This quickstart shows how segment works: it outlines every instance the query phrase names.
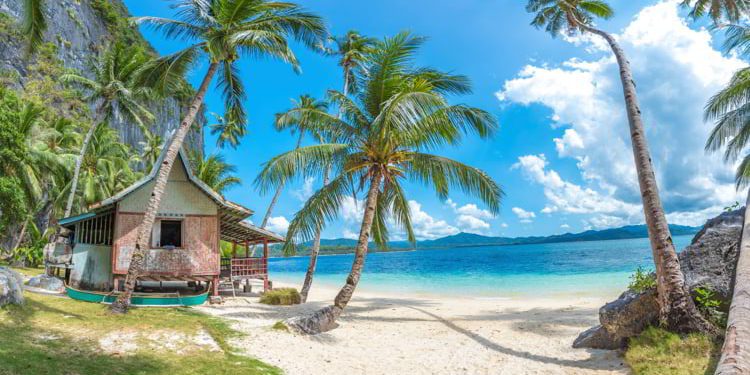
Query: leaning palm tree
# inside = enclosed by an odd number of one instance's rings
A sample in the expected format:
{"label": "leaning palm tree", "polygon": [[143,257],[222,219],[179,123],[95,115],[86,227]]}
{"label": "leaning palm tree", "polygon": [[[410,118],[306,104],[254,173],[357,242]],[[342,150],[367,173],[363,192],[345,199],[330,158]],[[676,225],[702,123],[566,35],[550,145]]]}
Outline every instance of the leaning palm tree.
{"label": "leaning palm tree", "polygon": [[240,178],[234,175],[236,168],[235,166],[227,163],[223,155],[216,153],[205,157],[197,152],[189,152],[190,159],[195,176],[206,184],[213,190],[223,195],[225,191],[231,187],[241,184]]}
{"label": "leaning palm tree", "polygon": [[27,52],[32,55],[42,43],[44,33],[47,27],[46,19],[44,15],[44,0],[24,0],[22,8],[22,23],[21,27],[23,35],[26,36],[27,42]]}
{"label": "leaning palm tree", "polygon": [[689,17],[696,19],[708,15],[717,26],[724,21],[735,23],[750,10],[750,1],[746,0],[683,0],[681,4],[690,9]]}
{"label": "leaning palm tree", "polygon": [[78,192],[78,182],[82,163],[92,138],[98,126],[104,123],[108,123],[118,116],[123,116],[137,125],[142,126],[149,121],[153,121],[154,117],[146,107],[142,104],[150,90],[137,83],[139,70],[147,60],[146,56],[141,53],[134,53],[126,46],[119,43],[114,43],[102,54],[93,70],[94,78],[90,79],[82,75],[73,73],[66,74],[60,77],[62,82],[80,86],[88,92],[84,99],[96,107],[94,121],[89,127],[83,140],[73,174],[71,186],[64,214],[67,218],[72,212],[74,197]]}
{"label": "leaning palm tree", "polygon": [[351,299],[362,273],[370,237],[379,246],[385,247],[389,237],[388,223],[392,222],[405,233],[409,241],[415,241],[408,201],[401,184],[404,178],[434,187],[440,198],[446,199],[452,188],[460,188],[469,194],[478,196],[494,212],[498,212],[502,191],[485,172],[447,158],[433,155],[425,152],[449,144],[457,144],[465,133],[475,133],[482,137],[489,137],[497,127],[496,120],[487,112],[463,105],[449,105],[445,96],[470,93],[470,85],[466,77],[413,66],[413,58],[423,39],[402,32],[396,36],[380,41],[368,55],[364,74],[358,74],[354,100],[337,91],[329,91],[329,100],[341,109],[341,119],[324,111],[309,112],[308,118],[318,131],[340,142],[303,147],[275,157],[267,163],[255,182],[262,192],[278,186],[294,176],[313,176],[331,165],[335,177],[309,199],[290,224],[284,251],[293,251],[294,242],[310,241],[318,229],[337,217],[344,201],[356,188],[366,191],[363,216],[352,267],[345,284],[332,304],[308,316],[288,320],[287,324],[297,331],[311,334],[330,330]]}
{"label": "leaning palm tree", "polygon": [[[738,189],[746,187],[750,184],[750,154],[745,150],[750,143],[750,124],[747,120],[750,109],[750,68],[746,67],[736,72],[727,86],[711,98],[706,106],[705,113],[705,120],[715,122],[715,126],[710,134],[706,144],[706,151],[715,152],[723,148],[725,161],[735,162],[742,158],[735,175]],[[734,278],[733,295],[728,317],[724,344],[716,373],[724,375],[745,373],[750,367],[750,214],[747,209],[750,205],[750,189],[748,193],[742,235],[740,239],[739,252]],[[741,30],[728,36],[726,46],[728,52],[735,50],[745,56],[750,56],[750,32]]]}
{"label": "leaning palm tree", "polygon": [[[360,71],[361,66],[364,61],[367,52],[375,42],[373,38],[364,37],[355,31],[351,30],[343,36],[331,38],[336,48],[328,52],[331,55],[339,57],[339,66],[341,66],[343,71],[343,88],[342,92],[347,95],[354,89],[350,83],[356,82],[355,77]],[[312,247],[310,253],[309,263],[300,293],[302,303],[306,302],[308,297],[317,263],[317,259],[319,254],[321,241],[321,234],[322,228],[318,228],[313,239]],[[323,176],[323,187],[329,183],[329,178],[330,168],[326,167],[324,171]],[[340,111],[337,118],[341,118],[341,113]]]}
{"label": "leaning palm tree", "polygon": [[686,286],[658,192],[657,182],[654,173],[637,98],[635,85],[630,66],[624,52],[614,37],[608,33],[597,28],[592,24],[595,17],[607,19],[613,15],[613,11],[605,1],[599,0],[529,0],[526,10],[535,14],[532,25],[538,28],[543,28],[554,36],[564,32],[571,33],[590,33],[601,37],[610,45],[620,68],[620,76],[623,89],[632,145],[646,222],[656,269],[658,298],[661,322],[671,329],[680,332],[698,331],[714,332],[715,328],[699,313]]}
{"label": "leaning palm tree", "polygon": [[152,226],[172,167],[185,138],[197,115],[209,86],[217,72],[220,76],[219,85],[224,97],[226,117],[237,127],[244,128],[246,120],[243,105],[246,96],[239,74],[239,61],[241,57],[272,57],[288,63],[298,70],[298,61],[289,46],[287,38],[291,37],[311,48],[319,48],[327,33],[321,18],[305,11],[296,4],[261,0],[213,0],[179,0],[173,2],[173,8],[177,10],[177,20],[155,17],[140,17],[135,21],[150,25],[164,32],[166,36],[192,43],[185,49],[157,60],[145,69],[149,72],[141,77],[152,86],[157,87],[177,76],[182,76],[188,67],[200,57],[206,58],[208,69],[182,121],[169,141],[164,160],[158,172],[142,223],[138,229],[135,246],[124,283],[124,291],[111,306],[112,311],[122,313],[126,312],[130,302],[130,297],[143,267],[144,252],[147,248]]}

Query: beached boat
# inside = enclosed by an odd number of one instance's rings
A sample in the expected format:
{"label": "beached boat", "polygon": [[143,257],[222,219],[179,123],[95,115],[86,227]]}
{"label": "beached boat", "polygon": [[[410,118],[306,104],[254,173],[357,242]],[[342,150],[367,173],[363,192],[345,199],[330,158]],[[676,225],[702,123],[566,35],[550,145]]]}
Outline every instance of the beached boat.
{"label": "beached boat", "polygon": [[[133,293],[131,297],[131,305],[146,307],[168,307],[191,306],[201,305],[206,302],[209,292],[206,291],[200,294],[184,295],[178,292],[172,293]],[[87,291],[76,289],[66,284],[65,288],[68,296],[73,299],[82,301],[99,303],[110,304],[116,300],[119,293],[115,292],[108,292]]]}

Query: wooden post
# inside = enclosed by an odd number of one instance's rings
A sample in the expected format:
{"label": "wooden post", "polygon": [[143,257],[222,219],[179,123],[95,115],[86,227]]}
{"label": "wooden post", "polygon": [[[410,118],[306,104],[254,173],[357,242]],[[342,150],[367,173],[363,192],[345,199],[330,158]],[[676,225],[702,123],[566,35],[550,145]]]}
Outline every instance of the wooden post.
{"label": "wooden post", "polygon": [[269,287],[268,266],[268,241],[264,239],[263,244],[263,263],[265,272],[264,277],[264,292],[268,291]]}
{"label": "wooden post", "polygon": [[246,254],[246,258],[249,258],[250,256],[250,250],[249,241],[247,241],[245,242]]}
{"label": "wooden post", "polygon": [[219,278],[218,276],[214,276],[212,282],[212,296],[214,297],[218,297],[219,295]]}
{"label": "wooden post", "polygon": [[236,258],[237,244],[236,242],[232,242],[232,258]]}

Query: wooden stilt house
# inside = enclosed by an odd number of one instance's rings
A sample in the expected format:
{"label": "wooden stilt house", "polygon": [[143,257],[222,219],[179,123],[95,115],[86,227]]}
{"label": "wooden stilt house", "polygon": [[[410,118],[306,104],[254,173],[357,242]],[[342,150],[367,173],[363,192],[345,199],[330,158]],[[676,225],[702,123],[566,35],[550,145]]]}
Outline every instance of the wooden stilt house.
{"label": "wooden stilt house", "polygon": [[[231,280],[250,279],[262,279],[265,290],[269,287],[268,270],[268,244],[285,241],[283,237],[243,221],[252,214],[251,210],[225,199],[194,176],[185,152],[181,151],[169,177],[166,191],[157,214],[145,260],[145,269],[139,280],[141,287],[148,282],[157,284],[181,282],[194,287],[199,286],[217,296],[221,276]],[[117,292],[122,286],[135,245],[138,227],[142,221],[158,169],[154,168],[145,178],[115,195],[91,206],[89,212],[59,220],[59,224],[70,231],[67,247],[55,249],[56,254],[48,257],[48,264],[52,267],[65,269],[67,286],[79,291]],[[220,240],[247,247],[258,245],[264,247],[261,257],[251,257],[248,250],[242,258],[234,250],[231,258],[221,258]],[[155,165],[161,165],[160,159]]]}

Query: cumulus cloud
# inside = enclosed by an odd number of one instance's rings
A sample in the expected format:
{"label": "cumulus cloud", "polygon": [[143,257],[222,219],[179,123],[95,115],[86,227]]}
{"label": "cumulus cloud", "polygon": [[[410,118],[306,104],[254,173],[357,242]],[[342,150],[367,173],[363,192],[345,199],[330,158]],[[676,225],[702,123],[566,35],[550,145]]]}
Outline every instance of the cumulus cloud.
{"label": "cumulus cloud", "polygon": [[443,220],[437,220],[423,210],[421,204],[411,199],[408,203],[411,215],[412,223],[415,235],[419,239],[433,239],[455,234],[460,233],[459,229],[449,224]]}
{"label": "cumulus cloud", "polygon": [[521,208],[517,207],[513,207],[512,212],[518,217],[520,222],[525,223],[531,223],[536,216],[537,215],[533,212],[527,211]]}
{"label": "cumulus cloud", "polygon": [[266,229],[270,230],[270,231],[284,235],[287,233],[290,222],[283,216],[278,216],[276,217],[270,217],[266,225]]}
{"label": "cumulus cloud", "polygon": [[460,206],[450,198],[445,202],[457,215],[456,220],[456,224],[461,231],[470,233],[483,234],[490,234],[491,225],[487,220],[493,219],[494,215],[488,210],[479,208],[477,204],[470,203]]}
{"label": "cumulus cloud", "polygon": [[313,184],[316,178],[312,177],[306,177],[301,188],[296,190],[293,190],[292,193],[296,198],[302,202],[306,202],[314,193],[313,188]]}
{"label": "cumulus cloud", "polygon": [[[628,55],[638,87],[639,99],[662,198],[670,222],[683,224],[702,223],[706,218],[719,212],[723,206],[740,199],[734,190],[732,166],[723,163],[719,155],[705,155],[703,146],[711,126],[702,122],[702,110],[708,98],[726,83],[734,71],[746,64],[733,56],[724,56],[712,46],[712,36],[708,30],[692,30],[680,16],[677,1],[664,1],[643,9],[621,33],[615,35]],[[590,215],[585,224],[592,227],[617,225],[643,219],[634,215],[641,204],[616,60],[598,38],[584,37],[564,38],[575,44],[585,46],[586,58],[573,58],[558,65],[534,64],[524,67],[515,78],[507,81],[497,95],[502,102],[525,105],[540,104],[551,109],[553,126],[564,128],[560,137],[553,139],[559,157],[575,159],[584,184],[575,184],[564,180],[553,170],[547,168],[545,159],[539,155],[522,156],[517,165],[531,180],[544,186],[548,203],[543,212],[564,212]]]}

